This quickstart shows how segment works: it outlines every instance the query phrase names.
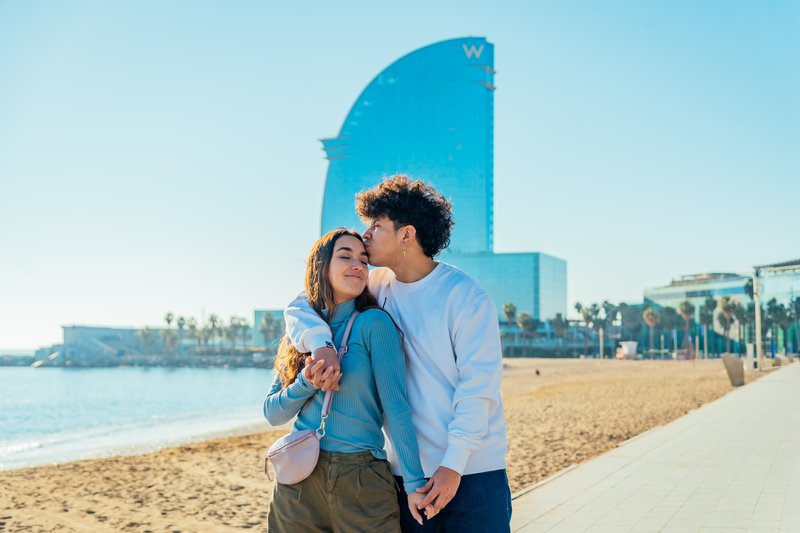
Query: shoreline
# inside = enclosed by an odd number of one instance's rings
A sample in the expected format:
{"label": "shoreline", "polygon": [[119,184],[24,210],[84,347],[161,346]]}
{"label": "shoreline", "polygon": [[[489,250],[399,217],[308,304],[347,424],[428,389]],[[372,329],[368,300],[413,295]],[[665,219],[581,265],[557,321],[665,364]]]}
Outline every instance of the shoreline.
{"label": "shoreline", "polygon": [[[0,495],[0,522],[4,516],[10,531],[16,528],[115,531],[169,530],[226,531],[265,527],[272,483],[263,474],[263,453],[274,440],[286,432],[287,428],[270,428],[264,423],[253,433],[203,440],[146,454],[105,458],[0,472],[0,483],[9,489]],[[506,359],[502,392],[509,439],[507,462],[512,494],[552,476],[572,464],[585,462],[652,428],[664,424],[733,390],[721,362],[662,361],[656,362],[581,360]],[[760,376],[748,374],[748,383]]]}
{"label": "shoreline", "polygon": [[283,426],[274,428],[265,421],[241,423],[229,428],[209,431],[191,435],[179,436],[158,441],[129,445],[117,445],[99,450],[77,451],[73,454],[77,457],[60,460],[44,459],[29,463],[7,467],[0,463],[0,474],[10,472],[47,467],[55,467],[73,463],[98,460],[140,456],[200,443],[221,440],[264,433],[283,428]]}

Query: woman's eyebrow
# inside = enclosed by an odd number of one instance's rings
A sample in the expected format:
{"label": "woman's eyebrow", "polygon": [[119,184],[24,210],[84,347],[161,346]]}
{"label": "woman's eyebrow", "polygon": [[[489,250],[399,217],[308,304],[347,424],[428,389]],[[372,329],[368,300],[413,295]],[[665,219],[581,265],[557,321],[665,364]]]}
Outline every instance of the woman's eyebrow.
{"label": "woman's eyebrow", "polygon": [[[342,246],[337,249],[336,248],[336,252],[343,251],[353,253],[353,249],[347,246]],[[362,251],[360,255],[362,256],[369,257],[365,249],[364,251]]]}

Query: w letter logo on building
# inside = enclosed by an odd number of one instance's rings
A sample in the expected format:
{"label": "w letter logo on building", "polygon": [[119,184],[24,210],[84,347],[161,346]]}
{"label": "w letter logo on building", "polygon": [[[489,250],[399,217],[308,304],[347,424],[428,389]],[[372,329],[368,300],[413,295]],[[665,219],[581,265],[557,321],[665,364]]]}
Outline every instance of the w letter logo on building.
{"label": "w letter logo on building", "polygon": [[478,47],[470,44],[469,48],[465,42],[462,46],[467,59],[471,59],[474,55],[474,57],[479,60],[485,46],[482,44]]}

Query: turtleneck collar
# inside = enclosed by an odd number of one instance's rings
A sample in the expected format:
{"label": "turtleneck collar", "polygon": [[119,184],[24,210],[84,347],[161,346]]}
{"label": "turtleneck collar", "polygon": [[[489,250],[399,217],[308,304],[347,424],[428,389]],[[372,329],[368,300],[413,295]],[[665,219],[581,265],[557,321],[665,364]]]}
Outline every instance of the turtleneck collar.
{"label": "turtleneck collar", "polygon": [[[338,324],[347,320],[351,316],[355,309],[355,299],[351,299],[336,306],[334,316],[329,321],[330,325]],[[328,317],[328,310],[324,310],[323,312],[326,318]]]}

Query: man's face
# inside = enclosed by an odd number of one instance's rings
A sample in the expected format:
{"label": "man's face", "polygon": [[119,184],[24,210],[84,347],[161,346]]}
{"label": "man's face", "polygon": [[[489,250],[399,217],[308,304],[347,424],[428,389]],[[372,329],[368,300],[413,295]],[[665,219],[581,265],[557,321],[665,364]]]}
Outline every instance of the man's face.
{"label": "man's face", "polygon": [[402,256],[402,231],[396,230],[393,222],[387,216],[383,216],[374,220],[373,219],[362,235],[367,252],[369,256],[369,263],[374,266],[390,266],[396,262],[398,257]]}

